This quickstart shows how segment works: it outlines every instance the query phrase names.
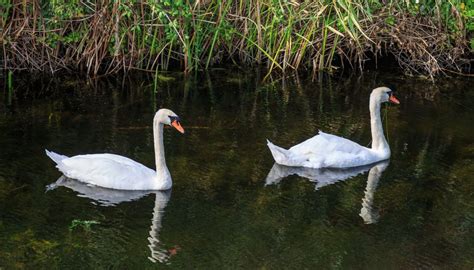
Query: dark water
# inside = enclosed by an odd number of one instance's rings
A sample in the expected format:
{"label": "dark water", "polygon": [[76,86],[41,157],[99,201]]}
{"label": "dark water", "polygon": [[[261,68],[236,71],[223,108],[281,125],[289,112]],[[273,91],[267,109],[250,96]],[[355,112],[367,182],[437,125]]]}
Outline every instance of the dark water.
{"label": "dark water", "polygon": [[[244,269],[473,269],[474,262],[474,82],[465,78],[445,78],[433,83],[422,79],[405,77],[392,71],[351,76],[291,77],[261,84],[264,73],[216,70],[209,73],[188,76],[164,75],[155,85],[151,77],[140,75],[123,78],[104,78],[94,82],[78,79],[14,76],[13,91],[9,91],[3,77],[0,98],[0,269],[149,269],[153,268]],[[175,183],[171,193],[112,192],[71,181],[46,192],[46,186],[56,181],[61,175],[44,153],[45,148],[67,155],[106,152],[124,155],[153,168],[154,162],[151,122],[155,110],[161,107],[170,108],[181,116],[186,135],[170,129],[164,129],[167,162]],[[392,152],[391,162],[358,171],[293,171],[273,166],[272,158],[266,146],[266,137],[285,148],[314,135],[318,129],[346,137],[365,145],[370,143],[368,96],[371,89],[384,84],[396,85],[401,105],[384,108],[382,113]]]}

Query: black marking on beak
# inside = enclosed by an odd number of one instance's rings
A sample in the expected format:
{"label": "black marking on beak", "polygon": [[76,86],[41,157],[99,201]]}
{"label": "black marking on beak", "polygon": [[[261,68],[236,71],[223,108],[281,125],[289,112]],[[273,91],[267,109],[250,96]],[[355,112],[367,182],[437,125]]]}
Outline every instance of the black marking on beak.
{"label": "black marking on beak", "polygon": [[169,116],[170,120],[170,122],[171,122],[175,121],[180,122],[180,118],[177,116]]}

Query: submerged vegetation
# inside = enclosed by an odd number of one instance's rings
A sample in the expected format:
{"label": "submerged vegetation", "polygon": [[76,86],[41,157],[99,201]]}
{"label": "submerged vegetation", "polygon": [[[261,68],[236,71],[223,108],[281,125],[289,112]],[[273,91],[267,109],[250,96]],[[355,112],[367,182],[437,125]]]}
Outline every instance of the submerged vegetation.
{"label": "submerged vegetation", "polygon": [[91,225],[100,224],[100,222],[93,220],[84,220],[74,219],[69,227],[69,230],[72,231],[76,228],[80,227],[84,229],[86,231],[91,231]]}
{"label": "submerged vegetation", "polygon": [[28,1],[0,0],[0,67],[6,70],[34,70],[54,73],[59,70],[80,71],[93,75],[112,73],[134,69],[150,71],[165,70],[178,66],[187,72],[225,63],[237,63],[241,65],[265,65],[269,71],[284,72],[290,70],[310,69],[314,71],[331,70],[349,65],[353,68],[362,68],[367,59],[376,59],[383,55],[393,55],[404,71],[432,76],[444,71],[469,72],[474,45],[474,2],[470,0],[453,0],[445,1],[423,0],[387,1],[371,0],[321,0],[313,1],[291,0],[194,0],[70,1],[59,0],[47,1],[38,0]]}

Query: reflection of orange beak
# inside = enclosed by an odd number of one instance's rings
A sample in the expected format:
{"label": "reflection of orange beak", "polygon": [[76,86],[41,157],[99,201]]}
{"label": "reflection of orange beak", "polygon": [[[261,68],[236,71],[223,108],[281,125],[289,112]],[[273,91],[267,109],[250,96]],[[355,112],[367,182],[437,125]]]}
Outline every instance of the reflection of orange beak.
{"label": "reflection of orange beak", "polygon": [[389,101],[395,104],[400,104],[399,100],[393,95],[390,95]]}
{"label": "reflection of orange beak", "polygon": [[184,134],[184,130],[180,123],[181,122],[179,122],[176,120],[175,120],[170,124],[181,133]]}

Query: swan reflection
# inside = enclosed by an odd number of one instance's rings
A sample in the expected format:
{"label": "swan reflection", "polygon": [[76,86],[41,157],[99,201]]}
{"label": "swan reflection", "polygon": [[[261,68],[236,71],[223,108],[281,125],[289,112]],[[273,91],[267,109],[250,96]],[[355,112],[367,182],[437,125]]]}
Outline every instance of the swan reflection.
{"label": "swan reflection", "polygon": [[382,174],[388,166],[389,162],[385,161],[377,164],[371,168],[368,174],[368,178],[366,187],[365,192],[365,196],[362,200],[362,206],[361,210],[359,214],[362,218],[366,224],[370,224],[378,222],[379,214],[378,210],[373,208],[373,203],[375,191]]}
{"label": "swan reflection", "polygon": [[377,222],[379,215],[378,211],[373,206],[374,193],[375,193],[379,180],[389,163],[389,161],[387,160],[377,163],[358,167],[342,169],[332,168],[315,169],[303,167],[289,167],[275,163],[266,178],[265,185],[277,184],[290,175],[297,175],[301,177],[306,178],[312,182],[315,182],[315,189],[317,190],[325,186],[333,184],[337,182],[347,180],[365,172],[369,171],[368,176],[367,185],[365,191],[365,195],[362,201],[362,206],[360,215],[366,224],[371,224]]}
{"label": "swan reflection", "polygon": [[61,176],[57,181],[47,186],[46,190],[49,191],[61,186],[66,187],[78,193],[77,196],[91,199],[93,204],[97,204],[103,206],[115,206],[123,202],[135,201],[150,194],[155,194],[155,201],[148,240],[148,246],[150,250],[150,255],[148,259],[153,262],[166,263],[171,256],[176,254],[177,248],[175,247],[169,250],[165,249],[159,239],[159,233],[162,226],[162,219],[164,212],[164,210],[171,196],[171,190],[163,191],[155,191],[123,190],[109,189],[91,185],[63,176]]}

